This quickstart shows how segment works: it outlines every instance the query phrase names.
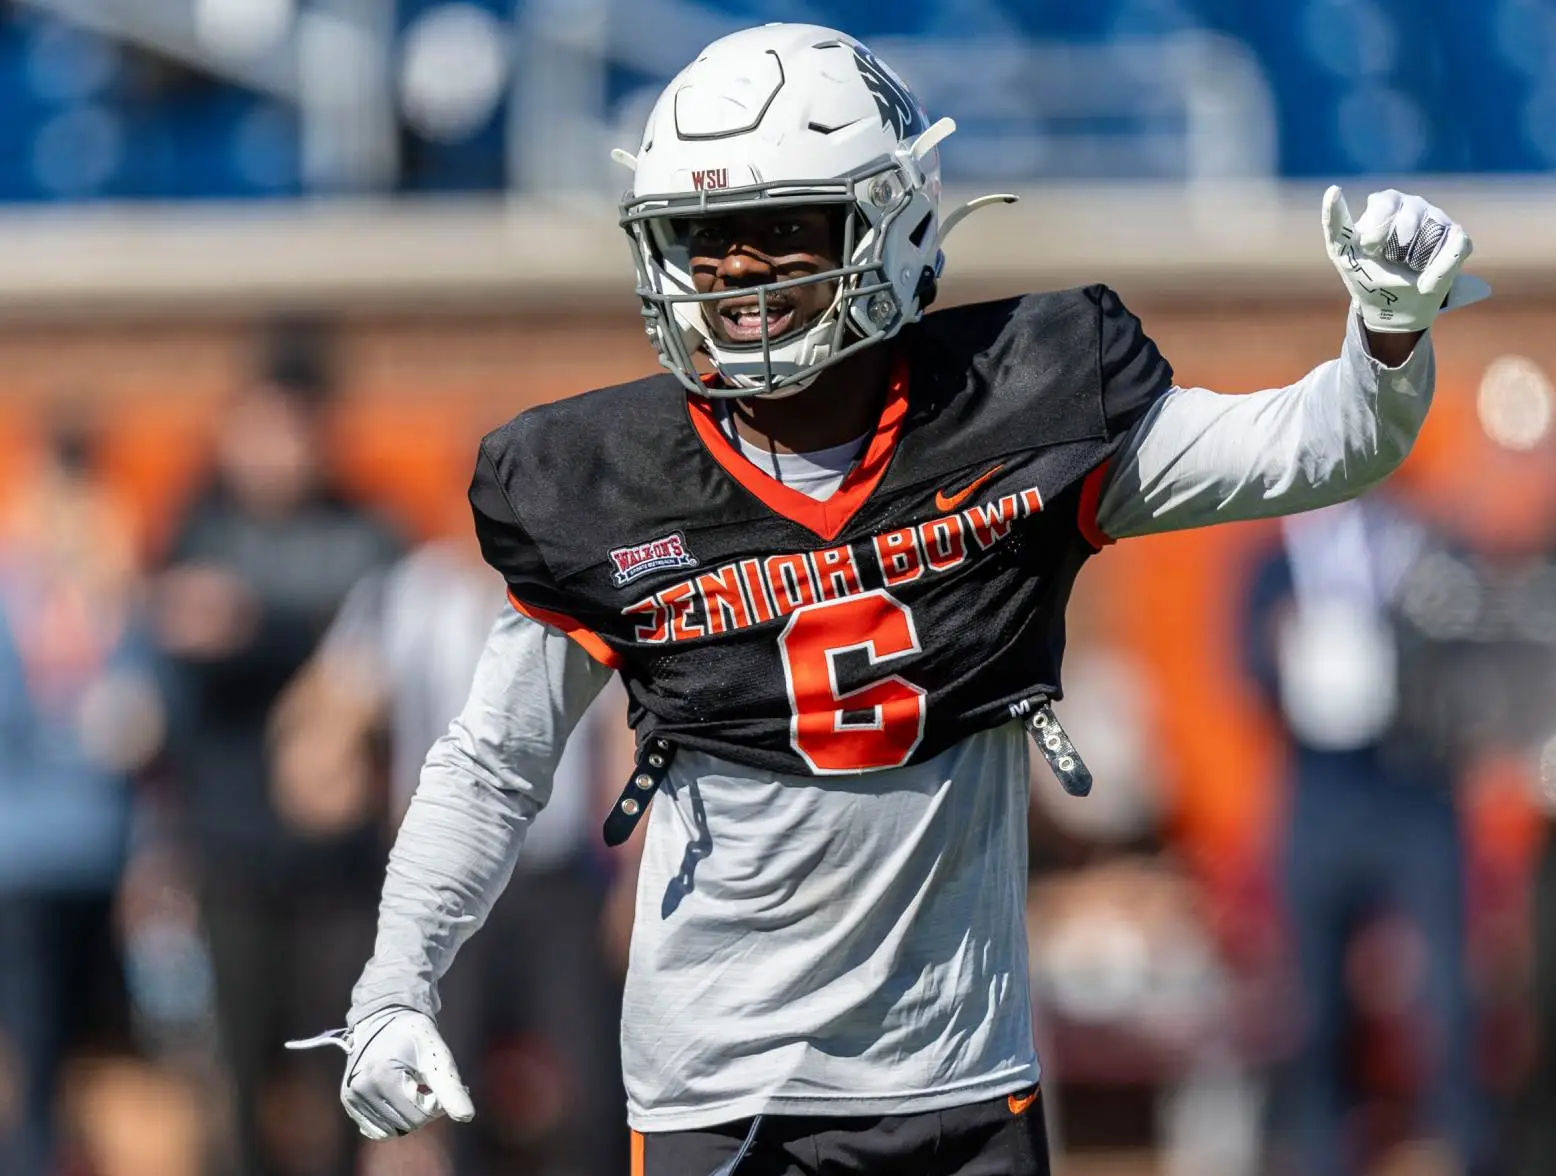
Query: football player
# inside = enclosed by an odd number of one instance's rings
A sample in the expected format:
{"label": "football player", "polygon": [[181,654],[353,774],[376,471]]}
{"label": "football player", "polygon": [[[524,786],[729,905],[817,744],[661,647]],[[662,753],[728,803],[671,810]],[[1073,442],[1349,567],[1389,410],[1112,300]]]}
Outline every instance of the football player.
{"label": "football player", "polygon": [[823,27],[769,24],[715,41],[667,87],[649,118],[623,208],[646,323],[667,373],[526,411],[483,441],[470,493],[484,554],[506,578],[513,608],[493,628],[464,713],[430,754],[388,867],[376,944],[337,1042],[349,1052],[341,1099],[370,1139],[410,1132],[441,1114],[467,1120],[473,1106],[436,1027],[438,979],[504,887],[573,724],[612,673],[626,683],[641,756],[605,833],[618,842],[647,814],[621,1037],[636,1171],[651,1176],[822,1172],[1035,1176],[1048,1171],[1024,940],[1029,719],[1061,779],[1080,792],[1088,780],[1047,706],[1059,694],[1065,604],[1081,564],[1122,537],[1299,511],[1351,497],[1387,476],[1405,458],[1429,405],[1435,376],[1428,327],[1442,306],[1486,293],[1457,277],[1471,240],[1449,216],[1414,195],[1375,193],[1354,225],[1337,188],[1322,203],[1324,243],[1352,298],[1338,355],[1290,386],[1237,397],[1176,385],[1170,366],[1114,292],[1100,285],[925,313],[942,267],[941,242],[963,211],[941,217],[938,145],[953,125],[929,122],[901,79],[853,38]]}

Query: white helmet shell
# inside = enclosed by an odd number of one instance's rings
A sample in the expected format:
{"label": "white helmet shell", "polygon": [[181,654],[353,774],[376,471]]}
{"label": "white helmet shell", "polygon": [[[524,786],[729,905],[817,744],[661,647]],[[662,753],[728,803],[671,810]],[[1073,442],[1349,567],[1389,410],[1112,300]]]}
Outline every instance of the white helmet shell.
{"label": "white helmet shell", "polygon": [[[668,85],[653,108],[636,158],[617,151],[616,158],[634,168],[634,181],[622,204],[622,224],[632,238],[644,315],[661,360],[687,387],[711,395],[783,394],[805,387],[821,369],[864,347],[888,339],[919,316],[942,266],[938,142],[955,127],[948,119],[930,127],[920,105],[898,76],[855,39],[833,29],[804,24],[771,24],[735,33],[712,43]],[[685,249],[670,229],[670,220],[787,206],[839,205],[847,214],[839,268],[751,288],[759,297],[800,284],[836,283],[836,294],[827,312],[778,338],[736,345],[713,338],[703,310],[730,292],[696,293]],[[692,357],[704,351],[721,377],[722,387],[703,387]]]}

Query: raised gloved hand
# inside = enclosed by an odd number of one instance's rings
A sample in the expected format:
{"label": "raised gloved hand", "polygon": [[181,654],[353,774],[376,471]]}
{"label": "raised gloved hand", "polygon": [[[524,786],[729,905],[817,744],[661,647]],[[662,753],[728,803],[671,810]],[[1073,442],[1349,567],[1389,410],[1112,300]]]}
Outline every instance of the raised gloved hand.
{"label": "raised gloved hand", "polygon": [[410,1133],[445,1114],[456,1121],[466,1122],[474,1117],[473,1105],[448,1048],[431,1018],[416,1010],[401,1007],[387,1009],[363,1019],[350,1030],[337,1030],[312,1038],[286,1042],[288,1049],[307,1049],[334,1044],[348,1053],[340,1094],[343,1106],[364,1137],[376,1141]]}
{"label": "raised gloved hand", "polygon": [[1479,279],[1459,273],[1473,248],[1468,232],[1441,210],[1422,198],[1391,189],[1370,194],[1364,213],[1354,223],[1340,188],[1332,185],[1323,196],[1322,219],[1329,255],[1347,286],[1365,326],[1371,331],[1407,333],[1426,330],[1440,311],[1478,301],[1490,295],[1490,287]]}

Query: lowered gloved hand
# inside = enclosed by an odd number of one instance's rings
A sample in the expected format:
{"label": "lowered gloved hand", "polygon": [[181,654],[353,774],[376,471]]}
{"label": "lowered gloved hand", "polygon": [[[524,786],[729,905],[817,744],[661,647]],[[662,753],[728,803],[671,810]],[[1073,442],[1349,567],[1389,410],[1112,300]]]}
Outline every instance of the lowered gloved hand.
{"label": "lowered gloved hand", "polygon": [[1340,188],[1332,185],[1323,196],[1322,219],[1329,255],[1346,284],[1366,328],[1376,332],[1408,333],[1426,330],[1439,312],[1489,297],[1490,287],[1482,280],[1458,272],[1474,247],[1467,231],[1445,213],[1422,198],[1390,189],[1372,194],[1360,219],[1354,223]]}
{"label": "lowered gloved hand", "polygon": [[445,1114],[456,1121],[467,1122],[474,1117],[473,1105],[448,1048],[431,1017],[412,1009],[397,1006],[368,1016],[348,1030],[337,1030],[312,1038],[286,1042],[286,1048],[297,1050],[336,1045],[348,1054],[339,1096],[345,1109],[364,1137],[376,1141],[410,1133]]}

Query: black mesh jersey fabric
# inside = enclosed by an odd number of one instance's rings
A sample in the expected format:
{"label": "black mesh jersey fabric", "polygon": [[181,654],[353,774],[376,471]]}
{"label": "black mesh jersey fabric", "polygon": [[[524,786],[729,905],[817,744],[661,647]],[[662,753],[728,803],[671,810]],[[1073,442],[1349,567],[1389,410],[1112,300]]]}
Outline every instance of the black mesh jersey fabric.
{"label": "black mesh jersey fabric", "polygon": [[470,495],[483,552],[507,580],[515,607],[566,629],[623,676],[635,727],[749,766],[808,775],[867,771],[931,757],[974,731],[1007,720],[1009,705],[1037,691],[1059,696],[1065,608],[1077,572],[1093,550],[1082,519],[1085,480],[1114,454],[1131,427],[1172,383],[1171,369],[1116,294],[1102,285],[936,311],[895,339],[900,385],[887,400],[882,428],[827,510],[796,504],[698,424],[699,409],[668,374],[603,389],[524,412],[483,439]]}

